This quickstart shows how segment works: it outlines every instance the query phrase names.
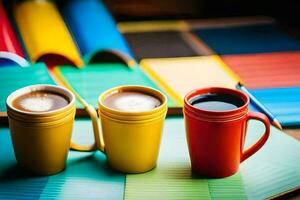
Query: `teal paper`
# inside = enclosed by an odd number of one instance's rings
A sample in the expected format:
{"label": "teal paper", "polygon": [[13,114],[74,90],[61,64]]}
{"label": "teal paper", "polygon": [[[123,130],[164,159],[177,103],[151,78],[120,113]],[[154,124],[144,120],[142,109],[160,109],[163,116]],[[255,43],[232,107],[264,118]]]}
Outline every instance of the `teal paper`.
{"label": "teal paper", "polygon": [[[29,175],[21,169],[16,164],[10,139],[8,128],[0,128],[0,199],[20,199],[24,198],[35,199],[110,199],[123,199],[124,193],[125,175],[110,169],[106,162],[106,158],[101,152],[89,153],[70,151],[66,169],[59,174],[47,177],[36,177]],[[88,120],[77,120],[74,127],[73,138],[74,140],[83,144],[91,143],[92,135],[92,131],[91,122]]]}
{"label": "teal paper", "polygon": [[[92,64],[88,65],[81,69],[75,68],[72,66],[63,66],[59,67],[60,73],[67,82],[89,103],[97,107],[98,98],[101,93],[111,88],[123,85],[139,85],[151,87],[160,90],[144,73],[139,66],[137,66],[130,68],[124,64],[120,63],[101,63],[99,64]],[[169,96],[168,98],[168,102],[171,106],[175,104]],[[83,108],[83,106],[77,101],[76,107]]]}
{"label": "teal paper", "polygon": [[[18,199],[23,198],[40,199],[92,199],[145,199],[153,197],[169,199],[263,199],[300,186],[300,174],[299,170],[300,162],[300,143],[276,129],[272,127],[270,138],[260,151],[241,164],[239,172],[233,176],[221,179],[206,179],[191,173],[188,152],[185,137],[183,117],[166,118],[157,168],[145,174],[127,175],[125,184],[125,175],[111,170],[108,166],[104,155],[99,152],[95,153],[88,153],[70,152],[66,170],[56,175],[48,177],[33,177],[28,175],[16,165],[8,128],[0,128],[0,199]],[[73,140],[85,144],[91,144],[93,136],[90,120],[77,120],[74,129]],[[246,139],[246,148],[255,142],[264,130],[263,125],[259,122],[250,121]]]}
{"label": "teal paper", "polygon": [[48,181],[48,177],[34,177],[25,172],[17,165],[14,154],[11,139],[8,128],[2,128],[1,126],[0,131],[0,199],[38,199],[40,196]]}
{"label": "teal paper", "polygon": [[5,103],[7,98],[9,94],[16,90],[29,85],[36,84],[55,84],[51,77],[48,73],[47,68],[44,63],[39,63],[31,65],[28,67],[21,67],[17,66],[3,67],[0,68],[0,112],[5,112],[6,110],[6,105]]}
{"label": "teal paper", "polygon": [[[299,169],[300,163],[300,142],[273,127],[272,127],[270,136],[267,142],[262,149],[243,163],[242,164],[240,169],[247,194],[250,199],[264,199],[294,188],[300,187],[300,173]],[[264,126],[258,122],[251,121],[249,125],[249,131],[246,138],[246,148],[257,140],[264,130]]]}
{"label": "teal paper", "polygon": [[[272,127],[271,130],[270,138],[260,151],[241,164],[239,172],[232,176],[220,179],[205,179],[191,174],[190,169],[189,157],[185,137],[183,118],[177,117],[175,118],[167,118],[165,124],[164,131],[157,168],[147,173],[134,175],[127,175],[126,182],[125,199],[140,199],[144,196],[166,199],[264,199],[294,188],[300,187],[300,174],[299,170],[300,162],[300,143],[282,132]],[[250,145],[257,141],[258,137],[263,133],[264,129],[263,125],[259,122],[255,121],[250,121],[246,141],[246,149]]]}

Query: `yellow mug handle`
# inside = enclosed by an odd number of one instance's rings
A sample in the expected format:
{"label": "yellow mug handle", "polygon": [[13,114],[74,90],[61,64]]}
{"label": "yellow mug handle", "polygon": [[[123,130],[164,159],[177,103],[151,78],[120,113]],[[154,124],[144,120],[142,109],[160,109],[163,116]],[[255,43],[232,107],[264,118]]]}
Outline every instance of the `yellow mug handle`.
{"label": "yellow mug handle", "polygon": [[78,101],[83,105],[85,110],[89,115],[92,121],[92,125],[93,129],[95,143],[91,145],[81,145],[77,144],[72,141],[71,140],[70,148],[71,150],[88,152],[97,150],[98,148],[101,152],[105,152],[103,135],[102,134],[100,128],[100,122],[98,117],[97,112],[93,106],[88,104],[72,87],[61,75],[58,70],[54,68],[52,72],[56,75],[57,79],[58,82],[73,92]]}
{"label": "yellow mug handle", "polygon": [[[94,144],[86,146],[77,144],[72,141],[71,142],[70,148],[73,150],[79,151],[83,151],[87,152],[94,151],[98,149],[102,152],[104,153],[105,152],[103,135],[102,134],[100,130],[100,123],[98,117],[97,112],[92,105],[87,105],[86,103],[85,107],[85,109],[88,113],[92,121],[92,124],[95,142]],[[86,102],[84,102],[85,105]]]}

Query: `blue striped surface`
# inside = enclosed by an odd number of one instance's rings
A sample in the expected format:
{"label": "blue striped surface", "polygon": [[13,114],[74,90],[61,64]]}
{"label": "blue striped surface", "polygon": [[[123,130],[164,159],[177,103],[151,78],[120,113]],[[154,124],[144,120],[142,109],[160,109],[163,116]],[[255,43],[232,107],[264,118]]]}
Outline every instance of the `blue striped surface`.
{"label": "blue striped surface", "polygon": [[[66,169],[59,174],[47,177],[35,177],[26,173],[26,172],[19,168],[15,160],[8,128],[0,128],[0,199],[73,199],[113,199],[123,199],[125,183],[125,175],[110,169],[106,162],[106,158],[101,152],[93,153],[87,153],[71,151],[69,154]],[[90,120],[77,120],[74,126],[73,137],[74,140],[83,144],[91,143],[92,136],[92,128]]]}
{"label": "blue striped surface", "polygon": [[233,54],[256,53],[277,52],[281,51],[285,51],[300,50],[300,44],[296,41],[291,38],[285,33],[274,23],[269,24],[252,25],[244,26],[230,26],[218,28],[211,28],[195,29],[193,32],[207,44],[211,48],[218,54],[224,55],[225,54]]}
{"label": "blue striped surface", "polygon": [[48,181],[48,177],[34,177],[30,175],[21,169],[16,163],[12,145],[11,138],[9,134],[9,128],[0,128],[0,199],[39,199]]}
{"label": "blue striped surface", "polygon": [[300,87],[291,87],[287,88],[281,88],[259,89],[253,89],[249,91],[270,110],[277,119],[278,119],[282,126],[293,126],[300,125]]}

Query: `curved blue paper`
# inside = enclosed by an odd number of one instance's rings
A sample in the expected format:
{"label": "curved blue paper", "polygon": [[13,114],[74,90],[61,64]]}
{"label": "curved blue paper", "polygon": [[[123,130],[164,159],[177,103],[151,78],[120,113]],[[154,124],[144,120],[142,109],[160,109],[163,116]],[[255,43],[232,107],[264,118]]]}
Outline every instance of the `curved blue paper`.
{"label": "curved blue paper", "polygon": [[61,7],[61,11],[65,21],[73,36],[76,41],[78,46],[81,53],[85,58],[85,62],[90,62],[96,54],[102,51],[106,52],[108,51],[125,60],[127,64],[129,60],[133,60],[132,54],[125,40],[121,34],[118,30],[115,22],[113,18],[105,6],[102,1],[96,0],[71,0],[66,3]]}
{"label": "curved blue paper", "polygon": [[267,109],[271,111],[273,115],[277,118],[281,125],[285,127],[290,127],[294,126],[295,127],[300,125],[300,87],[288,87],[284,88],[278,88],[256,89],[251,89],[250,91],[262,104],[266,106]]}

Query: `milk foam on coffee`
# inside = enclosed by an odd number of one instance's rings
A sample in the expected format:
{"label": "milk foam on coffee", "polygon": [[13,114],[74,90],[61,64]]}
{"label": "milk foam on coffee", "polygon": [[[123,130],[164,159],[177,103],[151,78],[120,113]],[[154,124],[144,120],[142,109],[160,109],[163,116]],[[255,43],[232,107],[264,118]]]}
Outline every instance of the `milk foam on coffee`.
{"label": "milk foam on coffee", "polygon": [[161,105],[161,101],[159,99],[147,94],[139,92],[124,92],[126,91],[112,94],[105,98],[104,102],[103,102],[105,106],[118,110],[122,111],[133,112],[139,112],[148,111],[153,109]]}
{"label": "milk foam on coffee", "polygon": [[54,93],[45,91],[37,91],[35,92],[31,92],[27,94],[24,94],[14,99],[12,103],[14,107],[18,109],[23,111],[36,112],[43,112],[55,110],[63,107],[67,106],[69,102],[68,101],[64,96]]}

